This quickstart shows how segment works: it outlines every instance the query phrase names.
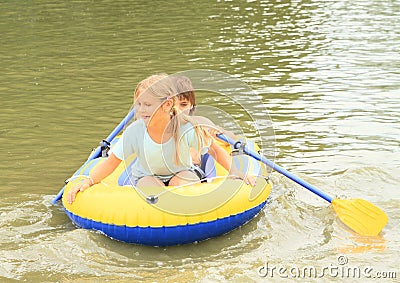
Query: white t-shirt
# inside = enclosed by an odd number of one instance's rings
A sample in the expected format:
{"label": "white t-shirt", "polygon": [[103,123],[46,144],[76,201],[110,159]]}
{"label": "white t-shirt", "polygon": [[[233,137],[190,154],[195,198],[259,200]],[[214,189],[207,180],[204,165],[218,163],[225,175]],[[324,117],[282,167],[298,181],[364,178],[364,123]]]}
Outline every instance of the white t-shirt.
{"label": "white t-shirt", "polygon": [[[159,144],[152,140],[147,131],[146,125],[141,118],[128,126],[112,150],[115,156],[122,160],[127,160],[130,155],[136,154],[137,160],[132,167],[132,177],[139,178],[153,175],[162,179],[169,179],[175,174],[181,171],[187,170],[194,165],[190,154],[190,148],[198,149],[198,139],[192,124],[188,123],[181,125],[180,132],[180,140],[179,151],[180,165],[175,164],[175,143],[173,137],[163,144]],[[209,145],[200,144],[201,154],[207,153]]]}

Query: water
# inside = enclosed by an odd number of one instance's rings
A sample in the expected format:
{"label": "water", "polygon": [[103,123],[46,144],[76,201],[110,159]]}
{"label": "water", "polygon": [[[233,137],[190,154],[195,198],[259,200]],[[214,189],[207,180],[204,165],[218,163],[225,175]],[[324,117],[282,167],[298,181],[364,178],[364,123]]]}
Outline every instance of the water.
{"label": "water", "polygon": [[[400,4],[396,1],[300,1],[250,1],[237,3],[233,1],[161,2],[102,1],[58,2],[48,1],[0,2],[0,58],[0,136],[2,161],[0,165],[0,281],[59,282],[105,281],[186,282],[257,282],[295,279],[296,274],[257,274],[263,265],[301,269],[310,265],[320,270],[329,265],[372,269],[371,275],[398,276],[399,224],[400,126],[399,122],[400,50]],[[270,115],[275,131],[275,162],[335,197],[363,198],[381,207],[389,215],[389,223],[379,237],[360,237],[339,224],[329,204],[274,172],[272,178],[275,184],[270,202],[260,215],[243,227],[224,236],[197,244],[164,248],[143,247],[116,242],[94,232],[74,228],[60,206],[51,206],[50,202],[68,177],[81,165],[92,148],[116,126],[130,108],[135,84],[148,75],[161,72],[173,73],[193,69],[209,69],[228,73],[252,87],[254,94],[243,94],[243,98],[262,100]],[[239,109],[199,91],[198,101],[234,112]],[[250,103],[252,116],[262,125],[269,123],[268,115]],[[253,134],[245,118],[237,117],[247,135]],[[341,274],[323,276],[325,281],[343,281]],[[222,119],[221,125],[230,124]],[[350,276],[349,282],[358,281]]]}

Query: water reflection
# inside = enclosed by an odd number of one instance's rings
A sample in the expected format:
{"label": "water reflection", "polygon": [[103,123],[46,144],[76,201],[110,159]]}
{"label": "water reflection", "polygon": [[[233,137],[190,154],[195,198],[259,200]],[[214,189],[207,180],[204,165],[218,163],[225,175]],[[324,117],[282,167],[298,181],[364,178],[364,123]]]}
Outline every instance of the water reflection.
{"label": "water reflection", "polygon": [[384,252],[387,247],[387,242],[384,238],[380,236],[370,237],[363,237],[353,233],[353,235],[348,238],[348,242],[350,242],[346,244],[342,242],[347,242],[347,241],[341,241],[342,243],[337,247],[337,253],[343,253],[347,254],[351,253],[355,253],[378,252]]}

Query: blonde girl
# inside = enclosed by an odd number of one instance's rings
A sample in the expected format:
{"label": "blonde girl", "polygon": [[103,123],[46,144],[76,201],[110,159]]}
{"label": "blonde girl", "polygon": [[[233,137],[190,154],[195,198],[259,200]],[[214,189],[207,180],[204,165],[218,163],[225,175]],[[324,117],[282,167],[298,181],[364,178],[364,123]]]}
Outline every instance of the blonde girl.
{"label": "blonde girl", "polygon": [[177,186],[199,180],[198,176],[190,169],[193,165],[190,153],[190,148],[196,148],[201,152],[207,152],[211,139],[200,127],[196,127],[189,117],[185,115],[179,115],[175,107],[176,101],[176,89],[172,80],[165,73],[151,76],[139,83],[135,90],[134,103],[137,120],[128,126],[106,160],[100,165],[79,185],[68,192],[68,202],[71,203],[75,200],[77,193],[101,181],[115,170],[122,160],[126,160],[131,154],[137,154],[137,160],[132,167],[132,184],[139,187],[154,186]]}

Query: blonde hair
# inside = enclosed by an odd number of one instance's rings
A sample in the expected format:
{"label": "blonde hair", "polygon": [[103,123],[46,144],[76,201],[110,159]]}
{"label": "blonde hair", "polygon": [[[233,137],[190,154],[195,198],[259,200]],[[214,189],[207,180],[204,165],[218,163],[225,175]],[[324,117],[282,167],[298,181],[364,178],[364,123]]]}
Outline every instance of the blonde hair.
{"label": "blonde hair", "polygon": [[136,87],[134,95],[134,101],[143,93],[145,92],[156,98],[160,99],[163,103],[169,99],[172,99],[173,105],[170,113],[171,117],[171,129],[175,145],[175,164],[180,165],[179,156],[180,147],[179,149],[180,131],[181,125],[188,122],[193,125],[198,142],[198,151],[200,151],[200,146],[203,144],[208,144],[211,138],[208,132],[204,131],[202,127],[198,126],[196,122],[188,116],[183,113],[178,113],[178,112],[175,106],[178,98],[177,96],[178,92],[175,79],[172,78],[165,73],[152,75],[141,81]]}

